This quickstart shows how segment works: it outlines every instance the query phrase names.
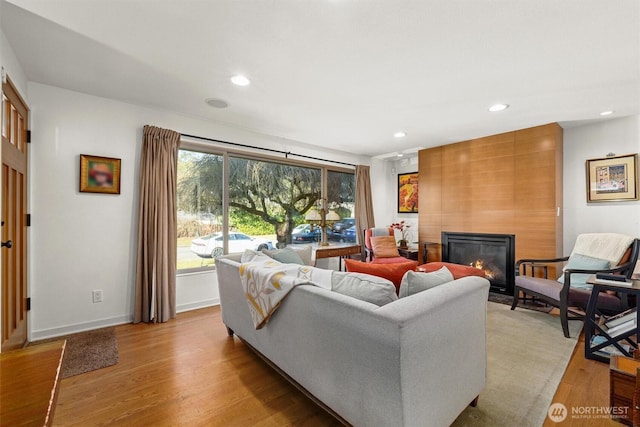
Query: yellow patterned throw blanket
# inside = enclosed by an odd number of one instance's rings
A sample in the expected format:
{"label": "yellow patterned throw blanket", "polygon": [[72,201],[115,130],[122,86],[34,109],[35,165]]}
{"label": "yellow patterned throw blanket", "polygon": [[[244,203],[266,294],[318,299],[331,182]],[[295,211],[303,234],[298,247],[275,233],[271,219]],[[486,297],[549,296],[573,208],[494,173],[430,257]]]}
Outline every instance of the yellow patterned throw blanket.
{"label": "yellow patterned throw blanket", "polygon": [[331,271],[297,264],[283,264],[270,258],[266,260],[261,260],[248,263],[242,263],[239,270],[244,293],[245,293],[255,328],[260,329],[265,326],[284,299],[294,287],[303,284],[311,284],[331,290]]}

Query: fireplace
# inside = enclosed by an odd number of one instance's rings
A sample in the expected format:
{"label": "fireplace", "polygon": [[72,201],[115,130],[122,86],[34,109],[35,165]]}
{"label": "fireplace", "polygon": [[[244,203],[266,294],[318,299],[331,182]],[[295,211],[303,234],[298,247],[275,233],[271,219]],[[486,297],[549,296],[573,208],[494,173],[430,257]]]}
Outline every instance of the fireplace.
{"label": "fireplace", "polygon": [[486,234],[474,233],[442,232],[442,260],[446,262],[472,266],[481,270],[485,273],[485,277],[491,282],[491,291],[510,295],[514,293],[515,270],[515,236],[510,234]]}

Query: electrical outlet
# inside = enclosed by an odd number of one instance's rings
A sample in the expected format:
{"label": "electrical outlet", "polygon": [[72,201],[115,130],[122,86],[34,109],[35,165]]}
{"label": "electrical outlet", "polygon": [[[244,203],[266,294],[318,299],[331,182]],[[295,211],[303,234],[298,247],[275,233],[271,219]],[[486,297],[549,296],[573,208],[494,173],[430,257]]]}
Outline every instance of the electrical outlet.
{"label": "electrical outlet", "polygon": [[103,300],[103,294],[102,290],[94,290],[92,293],[93,303],[101,303]]}

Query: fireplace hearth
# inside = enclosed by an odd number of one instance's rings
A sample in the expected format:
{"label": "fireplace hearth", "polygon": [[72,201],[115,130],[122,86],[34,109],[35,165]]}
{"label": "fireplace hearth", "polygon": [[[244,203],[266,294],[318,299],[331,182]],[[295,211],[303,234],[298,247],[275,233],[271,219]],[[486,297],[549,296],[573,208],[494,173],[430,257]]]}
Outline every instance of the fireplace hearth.
{"label": "fireplace hearth", "polygon": [[446,262],[472,266],[484,272],[485,276],[491,283],[491,291],[510,295],[514,293],[515,270],[515,236],[511,234],[492,234],[476,233],[442,232],[442,260]]}

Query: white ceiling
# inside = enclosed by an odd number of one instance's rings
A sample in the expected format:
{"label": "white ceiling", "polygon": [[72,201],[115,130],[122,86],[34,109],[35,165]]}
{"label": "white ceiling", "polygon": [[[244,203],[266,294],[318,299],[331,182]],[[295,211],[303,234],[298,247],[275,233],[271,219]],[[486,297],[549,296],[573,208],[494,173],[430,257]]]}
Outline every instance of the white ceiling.
{"label": "white ceiling", "polygon": [[[108,98],[175,111],[302,142],[369,155],[433,146],[558,121],[569,125],[600,119],[599,112],[613,108],[612,118],[640,113],[640,2],[636,0],[370,0],[6,0],[2,5],[1,26],[30,80]],[[238,72],[250,77],[252,85],[243,88],[232,85],[228,78]],[[213,109],[204,103],[205,98],[223,98],[231,105],[226,109]],[[488,113],[486,108],[497,101],[512,105],[503,113]],[[400,141],[393,138],[393,133],[402,129],[409,135]]]}

